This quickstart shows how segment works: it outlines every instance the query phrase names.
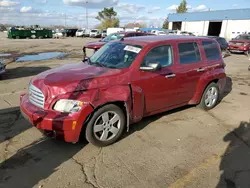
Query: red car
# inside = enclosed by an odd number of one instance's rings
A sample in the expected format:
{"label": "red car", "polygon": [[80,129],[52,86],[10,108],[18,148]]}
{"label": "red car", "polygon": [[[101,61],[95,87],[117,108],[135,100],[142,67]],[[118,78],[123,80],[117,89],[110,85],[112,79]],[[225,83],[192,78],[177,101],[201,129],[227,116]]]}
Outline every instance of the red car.
{"label": "red car", "polygon": [[112,41],[113,40],[118,40],[122,38],[129,37],[143,36],[152,35],[151,33],[135,32],[116,32],[118,33],[114,33],[110,34],[106,37],[98,41],[94,42],[90,42],[85,46],[83,48],[83,52],[86,53],[85,50],[85,48],[92,49],[94,50],[94,52],[101,48],[102,46],[108,42]]}
{"label": "red car", "polygon": [[248,34],[244,34],[237,36],[237,37],[229,42],[229,45],[228,50],[231,52],[239,52],[248,54],[250,50],[250,35]]}
{"label": "red car", "polygon": [[201,108],[207,110],[211,109],[216,105],[225,86],[226,76],[224,68],[225,64],[221,56],[220,47],[216,41],[212,39],[200,37],[182,36],[146,36],[140,37],[125,38],[125,40],[109,42],[84,62],[73,64],[69,64],[40,73],[31,80],[29,86],[29,93],[21,95],[20,100],[20,108],[23,115],[28,120],[36,127],[46,133],[57,138],[61,138],[67,142],[78,142],[80,133],[84,133],[89,142],[97,146],[107,146],[117,141],[121,136],[125,128],[128,131],[130,124],[138,122],[144,117],[152,115],[182,106],[187,105],[194,105],[198,104]]}

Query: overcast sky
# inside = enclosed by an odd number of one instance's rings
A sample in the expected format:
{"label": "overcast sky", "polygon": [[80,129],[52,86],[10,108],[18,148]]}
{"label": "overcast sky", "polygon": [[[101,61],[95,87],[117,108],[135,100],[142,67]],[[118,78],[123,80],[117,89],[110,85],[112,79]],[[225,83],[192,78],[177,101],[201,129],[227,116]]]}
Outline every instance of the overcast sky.
{"label": "overcast sky", "polygon": [[[150,26],[150,25],[157,26],[161,26],[164,20],[169,13],[173,13],[181,0],[104,0],[0,0],[0,23],[9,23],[17,25],[29,25],[36,24],[44,26],[49,25],[64,25],[82,27],[86,27],[86,16],[85,12],[88,7],[89,27],[93,27],[99,23],[99,21],[95,19],[97,12],[106,7],[114,7],[118,14],[121,24],[124,24],[130,22],[143,22]],[[196,11],[217,10],[241,8],[250,8],[250,0],[197,0],[187,0],[188,4],[189,12]]]}

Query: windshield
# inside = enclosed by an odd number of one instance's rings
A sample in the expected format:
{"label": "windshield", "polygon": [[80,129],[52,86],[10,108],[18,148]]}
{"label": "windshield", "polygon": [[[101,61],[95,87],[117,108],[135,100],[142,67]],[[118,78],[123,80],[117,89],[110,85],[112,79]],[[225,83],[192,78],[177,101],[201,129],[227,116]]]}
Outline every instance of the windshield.
{"label": "windshield", "polygon": [[118,40],[125,36],[125,34],[119,33],[114,33],[112,34],[111,34],[106,37],[101,41],[106,42],[108,42],[112,40]]}
{"label": "windshield", "polygon": [[82,32],[84,30],[77,30],[77,32]]}
{"label": "windshield", "polygon": [[250,35],[240,35],[236,37],[236,39],[241,40],[250,40]]}
{"label": "windshield", "polygon": [[106,33],[108,32],[105,30],[101,32]]}
{"label": "windshield", "polygon": [[97,30],[91,30],[91,32],[97,32]]}
{"label": "windshield", "polygon": [[89,60],[89,64],[97,65],[110,68],[118,68],[116,69],[126,68],[130,66],[142,48],[142,47],[138,45],[134,45],[126,44],[122,42],[112,42],[106,44],[97,51]]}

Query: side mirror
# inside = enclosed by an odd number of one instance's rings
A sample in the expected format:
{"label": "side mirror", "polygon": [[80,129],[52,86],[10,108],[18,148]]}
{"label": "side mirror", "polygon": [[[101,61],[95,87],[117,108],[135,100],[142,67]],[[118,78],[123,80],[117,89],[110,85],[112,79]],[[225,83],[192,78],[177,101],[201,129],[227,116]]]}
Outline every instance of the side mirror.
{"label": "side mirror", "polygon": [[157,63],[150,63],[146,66],[144,66],[140,67],[140,70],[145,71],[154,71],[162,69],[161,68],[161,67],[160,63],[156,62]]}

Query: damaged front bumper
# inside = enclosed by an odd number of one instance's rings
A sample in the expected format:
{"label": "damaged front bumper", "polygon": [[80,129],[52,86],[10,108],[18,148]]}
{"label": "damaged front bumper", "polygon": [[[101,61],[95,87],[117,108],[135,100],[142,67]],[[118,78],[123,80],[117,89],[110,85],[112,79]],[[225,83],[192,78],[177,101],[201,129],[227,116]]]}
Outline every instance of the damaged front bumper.
{"label": "damaged front bumper", "polygon": [[28,94],[25,94],[20,96],[20,110],[23,117],[39,130],[49,137],[53,137],[60,140],[64,140],[66,142],[77,142],[79,139],[80,134],[83,126],[89,115],[89,114],[93,112],[93,109],[91,105],[85,105],[79,113],[69,114],[57,112],[53,110],[44,110],[40,108],[35,106],[31,103],[30,103],[28,98]]}

